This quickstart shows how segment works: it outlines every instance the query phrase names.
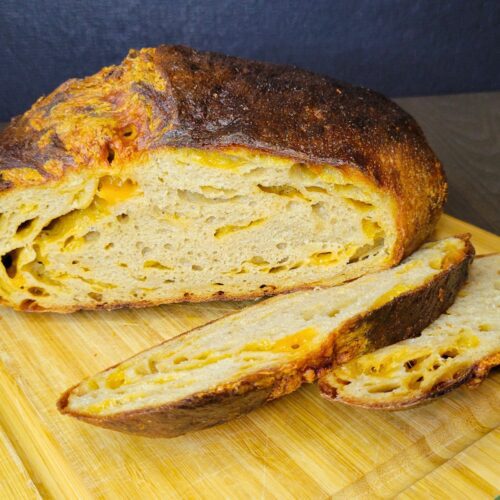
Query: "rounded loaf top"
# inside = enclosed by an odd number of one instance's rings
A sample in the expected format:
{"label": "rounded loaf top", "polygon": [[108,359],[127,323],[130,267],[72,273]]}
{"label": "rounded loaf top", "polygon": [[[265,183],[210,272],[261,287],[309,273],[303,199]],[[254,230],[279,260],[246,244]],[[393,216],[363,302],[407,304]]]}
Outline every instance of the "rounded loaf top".
{"label": "rounded loaf top", "polygon": [[88,78],[68,80],[47,96],[40,98],[26,114],[15,118],[0,134],[0,192],[23,186],[43,184],[48,181],[62,179],[68,170],[92,168],[105,165],[122,166],[155,150],[172,147],[208,148],[215,149],[235,146],[293,158],[301,162],[330,165],[346,169],[390,193],[398,207],[401,230],[407,239],[419,242],[436,222],[446,198],[446,183],[442,167],[414,119],[393,102],[378,93],[293,67],[246,60],[215,53],[197,51],[183,46],[160,46],[131,51],[120,65],[106,67]]}

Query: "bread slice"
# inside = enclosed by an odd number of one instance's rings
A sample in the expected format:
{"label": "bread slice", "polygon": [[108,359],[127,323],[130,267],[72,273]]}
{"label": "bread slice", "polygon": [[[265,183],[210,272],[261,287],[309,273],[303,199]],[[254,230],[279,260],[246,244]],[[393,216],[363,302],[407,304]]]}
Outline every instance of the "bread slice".
{"label": "bread slice", "polygon": [[442,168],[413,119],[395,104],[373,92],[293,68],[250,61],[178,47],[162,47],[131,52],[120,66],[108,67],[91,77],[66,82],[0,133],[0,303],[22,310],[67,312],[82,309],[145,306],[169,302],[251,298],[320,285],[332,285],[395,265],[428,237],[440,214],[447,190]]}
{"label": "bread slice", "polygon": [[463,384],[477,385],[485,378],[491,368],[500,364],[500,254],[476,258],[471,268],[469,281],[460,292],[451,308],[423,331],[420,337],[400,342],[355,359],[333,370],[320,380],[320,389],[323,394],[334,401],[372,409],[399,410],[415,406],[443,395]]}
{"label": "bread slice", "polygon": [[169,437],[220,423],[247,412],[264,403],[294,391],[304,382],[313,382],[325,369],[381,347],[416,335],[451,304],[459,287],[465,279],[474,250],[466,237],[455,237],[428,244],[398,266],[337,287],[298,292],[273,298],[169,340],[83,381],[66,392],[57,403],[60,411],[96,425],[138,434]]}

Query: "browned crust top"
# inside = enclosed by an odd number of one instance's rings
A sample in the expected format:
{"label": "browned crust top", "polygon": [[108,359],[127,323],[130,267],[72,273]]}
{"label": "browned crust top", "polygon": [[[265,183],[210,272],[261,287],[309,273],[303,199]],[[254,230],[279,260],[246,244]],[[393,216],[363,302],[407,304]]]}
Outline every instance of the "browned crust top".
{"label": "browned crust top", "polygon": [[[107,67],[89,78],[68,80],[47,97],[43,97],[24,115],[15,119],[0,135],[0,169],[33,168],[45,175],[44,163],[53,158],[60,159],[69,166],[74,165],[79,148],[70,139],[87,140],[85,127],[94,127],[93,139],[97,139],[101,147],[114,138],[108,135],[112,127],[124,128],[133,123],[141,128],[136,149],[153,149],[164,146],[205,148],[238,145],[314,162],[336,165],[350,164],[356,166],[381,184],[391,184],[391,174],[382,164],[379,154],[404,146],[411,151],[412,160],[422,168],[440,172],[437,162],[416,122],[396,104],[376,92],[288,66],[251,61],[209,52],[201,52],[182,46],[161,46],[153,49],[132,50],[120,66]],[[66,134],[58,135],[56,119],[61,119],[61,110],[73,112],[65,114]],[[41,137],[51,130],[45,144],[38,143]],[[87,143],[90,152],[96,145]],[[72,137],[83,130],[84,136]]]}
{"label": "browned crust top", "polygon": [[440,213],[446,194],[446,185],[442,168],[415,121],[397,105],[378,93],[292,67],[245,60],[215,53],[201,52],[182,46],[161,46],[131,52],[120,66],[106,67],[93,76],[67,81],[49,95],[38,100],[28,112],[16,118],[0,134],[0,191],[18,186],[40,184],[52,179],[62,178],[68,169],[92,168],[114,162],[122,165],[149,152],[167,147],[221,148],[235,146],[264,151],[311,163],[347,167],[392,193],[399,203],[401,230],[411,252],[427,235]]}

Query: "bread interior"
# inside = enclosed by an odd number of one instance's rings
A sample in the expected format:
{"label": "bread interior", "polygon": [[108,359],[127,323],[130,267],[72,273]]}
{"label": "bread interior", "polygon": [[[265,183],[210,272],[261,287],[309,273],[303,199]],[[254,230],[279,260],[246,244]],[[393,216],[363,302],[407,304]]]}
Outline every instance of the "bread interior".
{"label": "bread interior", "polygon": [[176,402],[200,393],[218,393],[224,386],[235,384],[249,376],[260,374],[265,380],[265,374],[278,368],[285,373],[302,360],[314,357],[345,322],[359,315],[380,307],[402,294],[411,292],[424,285],[445,269],[464,258],[465,242],[458,238],[450,238],[427,244],[397,267],[370,275],[340,286],[299,292],[275,297],[182,335],[141,353],[114,367],[85,380],[70,393],[65,410],[91,415],[109,415]]}
{"label": "bread interior", "polygon": [[63,181],[11,190],[3,194],[0,210],[0,301],[17,308],[69,311],[82,308],[111,307],[122,304],[143,305],[176,301],[250,297],[324,284],[332,285],[388,266],[393,258],[397,232],[393,199],[346,166],[341,168],[321,165],[308,165],[288,159],[242,149],[206,150],[168,148],[124,162],[110,149],[107,163],[100,168],[86,168],[67,173]]}
{"label": "bread interior", "polygon": [[500,254],[476,259],[471,268],[469,281],[460,291],[456,300],[449,310],[424,330],[420,337],[403,341],[358,358],[333,370],[324,380],[341,401],[362,406],[395,409],[413,405],[435,392],[439,392],[456,383],[484,358],[497,355],[496,364],[500,364]]}

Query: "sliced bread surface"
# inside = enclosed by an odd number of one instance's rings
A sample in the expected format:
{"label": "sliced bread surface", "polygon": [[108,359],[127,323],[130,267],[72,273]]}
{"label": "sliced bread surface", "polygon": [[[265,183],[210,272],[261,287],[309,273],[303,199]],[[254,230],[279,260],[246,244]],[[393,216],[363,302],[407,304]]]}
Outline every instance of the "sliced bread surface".
{"label": "sliced bread surface", "polygon": [[107,67],[91,77],[67,81],[0,132],[0,303],[20,310],[68,312],[83,309],[148,306],[168,302],[245,299],[322,285],[332,285],[395,265],[428,238],[438,219],[447,193],[443,169],[414,120],[398,106],[377,93],[294,68],[250,61],[172,45],[134,51],[118,66]]}
{"label": "sliced bread surface", "polygon": [[291,392],[305,382],[313,382],[325,369],[384,346],[416,335],[450,305],[464,280],[474,252],[467,237],[453,237],[425,245],[398,266],[336,287],[297,292],[270,299],[171,339],[83,381],[63,394],[58,403],[60,411],[96,425],[144,435],[169,437],[220,423],[245,413],[266,402]]}
{"label": "sliced bread surface", "polygon": [[400,410],[430,401],[464,384],[477,385],[487,376],[490,369],[500,364],[500,254],[477,258],[472,265],[468,282],[460,291],[454,304],[416,338],[403,341],[360,357],[336,368],[320,379],[319,387],[323,395],[334,401],[373,409]]}

